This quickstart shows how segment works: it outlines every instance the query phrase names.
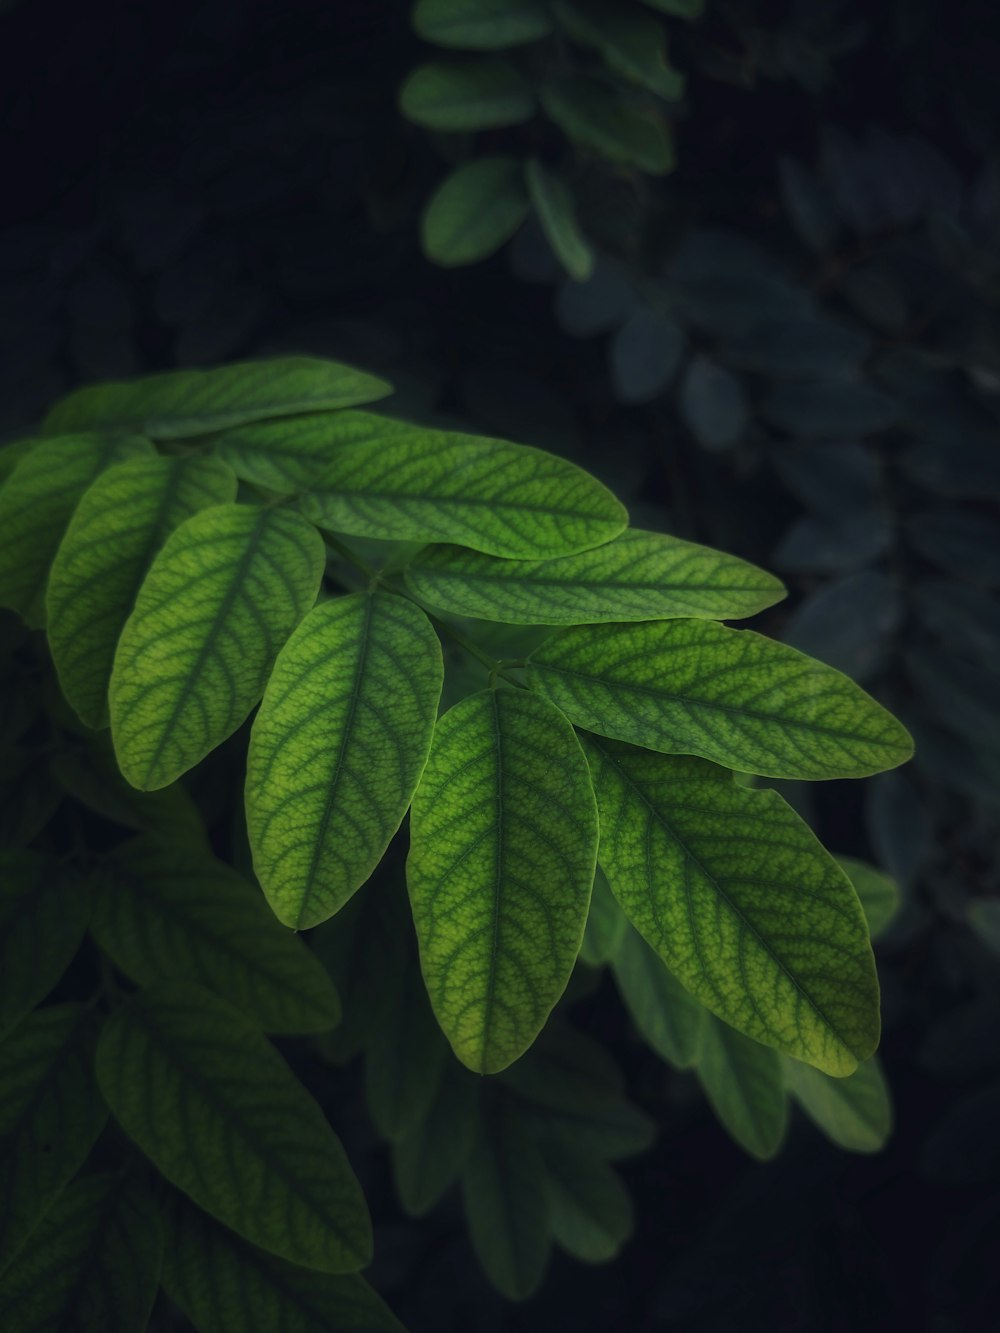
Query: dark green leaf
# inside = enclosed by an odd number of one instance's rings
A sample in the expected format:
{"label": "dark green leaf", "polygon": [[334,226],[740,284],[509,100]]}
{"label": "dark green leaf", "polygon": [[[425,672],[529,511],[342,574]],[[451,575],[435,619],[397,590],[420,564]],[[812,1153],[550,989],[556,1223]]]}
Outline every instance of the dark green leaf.
{"label": "dark green leaf", "polygon": [[549,1219],[555,1241],[568,1253],[588,1263],[601,1263],[614,1259],[632,1233],[634,1221],[631,1199],[617,1172],[604,1161],[589,1157],[571,1147],[550,1142],[544,1149],[545,1185],[549,1207]]}
{"label": "dark green leaf", "polygon": [[684,350],[685,340],[681,326],[669,316],[642,306],[634,312],[616,332],[611,340],[609,350],[610,366],[616,397],[625,404],[641,404],[651,401],[664,392],[672,380]]}
{"label": "dark green leaf", "polygon": [[700,1055],[703,1029],[707,1020],[707,1011],[674,977],[660,956],[628,922],[619,908],[626,926],[612,963],[615,979],[623,1001],[644,1041],[661,1057],[676,1068],[687,1069],[696,1064]]}
{"label": "dark green leaf", "polygon": [[706,0],[641,0],[647,6],[663,13],[688,19],[694,19],[700,17],[704,10]]}
{"label": "dark green leaf", "polygon": [[444,267],[453,267],[475,263],[492,255],[518,230],[529,212],[529,201],[523,181],[523,168],[519,159],[506,156],[487,156],[458,167],[443,181],[429,201],[421,222],[422,245],[426,256]]}
{"label": "dark green leaf", "polygon": [[751,328],[746,334],[728,341],[723,349],[726,360],[744,369],[777,377],[800,378],[834,378],[849,375],[867,354],[870,344],[868,337],[833,321],[816,318],[767,320]]}
{"label": "dark green leaf", "polygon": [[880,571],[866,570],[824,585],[805,599],[786,624],[783,635],[785,641],[802,652],[816,657],[860,682],[877,675],[888,659],[892,638],[899,626],[904,611],[898,583]]}
{"label": "dark green leaf", "polygon": [[543,0],[417,0],[412,16],[415,29],[421,37],[440,46],[461,49],[489,50],[506,48],[534,41],[545,36],[550,31],[551,23]]}
{"label": "dark green leaf", "polygon": [[393,1162],[396,1185],[403,1206],[411,1216],[422,1216],[434,1206],[458,1177],[470,1151],[477,1122],[479,1087],[475,1079],[457,1062],[449,1058],[439,1075],[433,1098],[422,1118],[409,1129],[405,1136],[393,1145]]}
{"label": "dark green leaf", "polygon": [[772,423],[794,436],[820,437],[855,436],[881,432],[897,424],[900,414],[899,404],[890,396],[863,381],[844,378],[784,384],[775,389],[765,405],[764,413]]}
{"label": "dark green leaf", "polygon": [[967,910],[967,918],[970,926],[978,938],[995,954],[1000,954],[1000,901],[993,899],[978,899],[969,903]]}
{"label": "dark green leaf", "polygon": [[828,1138],[844,1150],[862,1153],[876,1153],[884,1147],[892,1129],[892,1107],[888,1089],[877,1058],[873,1057],[860,1064],[857,1070],[847,1078],[831,1078],[804,1064],[786,1058],[783,1062],[787,1087],[809,1116]]}
{"label": "dark green leaf", "polygon": [[713,1110],[729,1134],[751,1155],[760,1160],[772,1159],[779,1151],[787,1128],[787,1100],[784,1088],[781,1057],[775,1051],[752,1040],[715,1019],[709,1018],[705,1025],[697,1073]]}
{"label": "dark green leaf", "polygon": [[871,938],[877,938],[897,913],[900,902],[899,891],[895,882],[890,876],[865,862],[852,857],[837,856],[838,863],[848,876],[862,904]]}
{"label": "dark green leaf", "polygon": [[684,79],[667,61],[665,34],[661,23],[651,16],[601,0],[553,0],[553,13],[572,39],[597,51],[609,69],[626,80],[669,100],[676,100],[684,95]]}
{"label": "dark green leaf", "polygon": [[878,777],[870,786],[867,799],[867,817],[873,845],[878,861],[885,866],[894,881],[905,891],[914,883],[930,851],[931,815],[909,776],[902,773],[889,773]]}
{"label": "dark green leaf", "polygon": [[612,329],[624,323],[637,308],[638,300],[634,287],[626,274],[599,258],[592,274],[585,282],[568,281],[560,288],[555,305],[556,319],[563,330],[583,339]]}
{"label": "dark green leaf", "polygon": [[467,57],[461,61],[437,62],[420,66],[409,75],[400,92],[400,107],[406,118],[426,128],[441,131],[479,131],[518,124],[531,118],[535,111],[535,100],[530,86],[515,66],[503,60],[485,57]]}
{"label": "dark green leaf", "polygon": [[906,530],[910,543],[932,563],[949,573],[979,586],[995,586],[1000,584],[1000,522],[981,514],[951,510],[916,512],[907,521]]}
{"label": "dark green leaf", "polygon": [[577,146],[594,152],[610,161],[632,166],[654,175],[668,174],[674,166],[674,150],[666,123],[654,114],[632,104],[620,93],[598,78],[580,74],[570,74],[543,84],[539,96],[546,114]]}
{"label": "dark green leaf", "polygon": [[596,871],[589,912],[579,956],[582,961],[593,967],[599,967],[611,962],[617,953],[628,922],[612,894],[603,871],[599,867]]}
{"label": "dark green leaf", "polygon": [[594,255],[577,222],[572,194],[565,182],[546,168],[538,158],[531,157],[526,164],[525,172],[526,183],[534,212],[553,251],[568,274],[576,281],[586,281],[593,271]]}
{"label": "dark green leaf", "polygon": [[708,357],[698,355],[689,363],[680,386],[679,405],[682,417],[698,441],[706,448],[717,451],[732,447],[739,441],[747,425],[747,411],[741,384],[733,375]]}
{"label": "dark green leaf", "polygon": [[916,584],[912,590],[913,607],[917,615],[930,630],[946,641],[952,650],[975,657],[984,665],[993,666],[1000,657],[1000,601],[980,590],[955,581],[932,579]]}

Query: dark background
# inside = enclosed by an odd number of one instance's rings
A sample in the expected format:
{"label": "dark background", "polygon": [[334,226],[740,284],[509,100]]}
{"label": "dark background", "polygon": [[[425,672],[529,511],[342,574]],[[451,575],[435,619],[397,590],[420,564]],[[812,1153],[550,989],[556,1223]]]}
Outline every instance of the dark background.
{"label": "dark background", "polygon": [[[879,952],[887,1028],[882,1049],[899,1119],[890,1147],[872,1160],[839,1153],[799,1120],[777,1162],[755,1166],[727,1138],[684,1076],[670,1074],[633,1041],[608,981],[575,1014],[611,1044],[629,1074],[632,1093],[664,1126],[654,1149],[625,1167],[638,1210],[637,1234],[616,1264],[594,1270],[557,1256],[539,1296],[508,1307],[477,1276],[456,1205],[414,1225],[400,1215],[379,1145],[362,1127],[353,1072],[331,1075],[330,1095],[346,1098],[378,1231],[374,1282],[412,1329],[747,1330],[991,1330],[1000,1298],[1000,959],[970,905],[996,898],[1000,736],[995,707],[1000,622],[996,495],[1000,492],[1000,187],[997,179],[1000,47],[994,4],[981,2],[718,3],[698,27],[671,26],[672,51],[690,86],[677,120],[679,170],[665,182],[579,168],[588,227],[605,259],[582,314],[533,228],[484,265],[443,272],[420,255],[418,213],[452,149],[402,121],[394,97],[404,74],[426,55],[401,0],[175,0],[171,5],[27,0],[0,12],[4,205],[0,247],[0,440],[24,434],[54,396],[83,381],[289,350],[335,356],[388,376],[399,387],[401,410],[549,447],[591,466],[629,502],[637,522],[709,542],[780,570],[793,592],[760,626],[856,674],[914,727],[919,760],[903,775],[803,792],[784,786],[833,850],[878,860],[901,879],[905,909]],[[682,379],[650,372],[641,384],[615,358],[616,330],[635,308],[660,310],[675,256],[723,230],[730,295],[762,268],[732,238],[744,238],[783,284],[871,341],[851,380],[858,415],[817,427],[774,412],[771,382],[733,355],[727,317],[690,306],[678,314],[690,351],[724,367],[742,386],[742,423],[734,442],[708,447],[683,406]],[[829,234],[810,240],[783,158],[814,181]],[[922,588],[945,579],[948,622],[921,609]]]}

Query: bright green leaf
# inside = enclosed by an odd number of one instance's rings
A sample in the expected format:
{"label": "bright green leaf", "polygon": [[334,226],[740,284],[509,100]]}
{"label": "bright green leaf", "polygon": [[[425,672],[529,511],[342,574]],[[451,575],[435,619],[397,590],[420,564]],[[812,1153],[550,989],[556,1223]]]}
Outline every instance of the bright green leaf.
{"label": "bright green leaf", "polygon": [[237,1234],[281,1257],[327,1272],[352,1272],[364,1266],[371,1257],[371,1229],[365,1202],[341,1145],[317,1103],[306,1092],[268,1041],[231,1005],[193,983],[161,983],[136,995],[107,1019],[96,1054],[99,1084],[115,1118],[167,1179]]}
{"label": "bright green leaf", "polygon": [[405,1333],[401,1324],[360,1274],[335,1274],[311,1270],[285,1261],[252,1246],[190,1204],[183,1196],[174,1195],[166,1214],[166,1242],[162,1282],[169,1296],[201,1333],[340,1333]]}
{"label": "bright green leaf", "polygon": [[153,558],[169,534],[187,518],[206,507],[236,500],[236,477],[222,461],[206,457],[168,458],[155,456],[131,459],[107,469],[87,490],[76,509],[54,558],[46,595],[49,644],[63,693],[86,724],[94,729],[108,724],[107,692],[116,645]]}
{"label": "bright green leaf", "polygon": [[278,652],[315,599],[326,559],[322,539],[299,515],[282,509],[220,505],[200,511],[174,531],[156,557],[118,642],[109,694],[113,741],[121,771],[132,785],[146,791],[166,786],[197,763],[238,728],[260,698]]}
{"label": "bright green leaf", "polygon": [[674,166],[673,145],[665,122],[655,115],[631,104],[623,95],[598,78],[580,74],[570,74],[543,85],[539,95],[544,110],[573,143],[611,161],[634,167],[654,175],[668,174]]}
{"label": "bright green leaf", "polygon": [[302,498],[301,507],[308,518],[327,530],[374,538],[456,543],[497,556],[546,558],[583,550],[615,538],[624,528],[628,517],[622,505],[598,480],[566,460],[528,446],[452,432],[429,430],[382,441],[375,448],[367,441],[345,444],[331,460],[323,489]]}
{"label": "bright green leaf", "polygon": [[278,919],[298,930],[331,917],[372,874],[404,817],[427,758],[442,688],[443,666],[439,640],[422,610],[393,594],[358,594],[322,602],[307,615],[280,653],[251,732],[246,781],[247,828],[257,876]]}
{"label": "bright green leaf", "polygon": [[600,860],[615,894],[632,923],[691,994],[729,1024],[752,1037],[836,1075],[848,1074],[876,1048],[879,1032],[878,984],[863,911],[845,874],[804,823],[774,790],[754,791],[734,783],[730,774],[700,760],[659,755],[591,737],[586,743],[597,794],[602,829]]}
{"label": "bright green leaf", "polygon": [[79,1169],[106,1122],[107,1111],[96,1085],[92,1068],[96,1018],[84,1005],[66,1005],[43,1007],[27,1018],[0,1045],[0,1272],[6,1266],[44,1214]]}
{"label": "bright green leaf", "polygon": [[594,254],[577,222],[572,194],[565,182],[546,168],[538,158],[531,157],[525,165],[525,178],[531,202],[546,239],[568,274],[576,281],[583,282],[591,276],[594,265]]}
{"label": "bright green leaf", "polygon": [[749,1039],[725,1024],[709,1017],[705,1024],[697,1073],[714,1112],[731,1137],[751,1155],[759,1160],[769,1160],[779,1152],[787,1127],[787,1100],[784,1088],[781,1059],[776,1051]]}
{"label": "bright green leaf", "polygon": [[626,927],[612,963],[615,980],[623,1001],[643,1040],[659,1055],[676,1068],[687,1069],[695,1065],[700,1055],[707,1010],[674,977],[658,954],[626,920]]}
{"label": "bright green leaf", "polygon": [[305,357],[289,357],[257,362],[239,362],[208,370],[173,371],[127,381],[100,384],[79,389],[57,403],[45,420],[46,431],[54,433],[109,427],[137,429],[155,439],[176,439],[210,433],[255,420],[344,408],[379,400],[393,391],[383,380],[336,362]]}
{"label": "bright green leaf", "polygon": [[632,1233],[634,1221],[631,1199],[617,1172],[605,1162],[588,1156],[565,1145],[550,1143],[543,1150],[545,1172],[544,1183],[549,1205],[549,1220],[556,1243],[574,1257],[589,1263],[601,1263],[614,1259]]}
{"label": "bright green leaf", "polygon": [[486,156],[460,166],[447,176],[429,200],[421,221],[422,246],[427,257],[445,267],[468,265],[489,257],[518,230],[529,212],[529,201],[523,182],[522,164],[519,159],[507,156]]}
{"label": "bright green leaf", "polygon": [[531,118],[535,111],[535,100],[531,87],[514,65],[505,61],[489,57],[467,57],[460,61],[437,62],[420,66],[410,73],[400,92],[400,108],[406,118],[426,128],[439,131],[478,131],[518,124]]}
{"label": "bright green leaf", "polygon": [[225,997],[265,1031],[282,1034],[322,1032],[339,1022],[340,1003],[328,974],[304,943],[280,927],[258,890],[225,863],[204,852],[160,838],[144,837],[132,840],[116,850],[94,876],[91,930],[99,945],[125,974],[140,985],[173,979],[196,981]]}
{"label": "bright green leaf", "polygon": [[596,871],[589,912],[579,956],[582,961],[593,967],[602,966],[612,961],[619,947],[628,922],[610,891],[604,872],[598,867]]}
{"label": "bright green leaf", "polygon": [[157,1290],[163,1249],[162,1227],[153,1198],[138,1184],[121,1174],[89,1176],[70,1185],[45,1215],[16,1260],[0,1277],[0,1315],[5,1329],[15,1333],[41,1333],[50,1330],[98,1330],[102,1333],[145,1333]]}
{"label": "bright green leaf", "polygon": [[867,863],[852,857],[838,856],[837,860],[849,878],[861,902],[867,920],[871,938],[877,938],[897,913],[900,903],[899,890],[894,880],[888,875]]}
{"label": "bright green leaf", "polygon": [[753,615],[786,595],[781,581],[741,559],[667,535],[630,529],[604,545],[572,555],[546,560],[501,559],[448,546],[429,546],[408,565],[407,580],[419,597],[453,614],[518,624],[572,625],[682,617],[731,618]]}
{"label": "bright green leaf", "polygon": [[538,40],[549,33],[551,25],[543,0],[417,0],[412,16],[414,27],[421,37],[442,47],[482,50],[502,49]]}
{"label": "bright green leaf", "polygon": [[567,719],[538,697],[519,690],[499,689],[468,696],[438,722],[427,767],[414,798],[407,877],[425,981],[436,1016],[460,1060],[476,1072],[495,1072],[510,1064],[531,1045],[566,986],[581,944],[596,862],[597,818],[586,762]]}
{"label": "bright green leaf", "polygon": [[554,0],[553,12],[572,39],[597,51],[613,73],[668,100],[677,100],[684,94],[684,78],[667,63],[664,28],[653,16],[603,0]]}
{"label": "bright green leaf", "polygon": [[900,765],[912,755],[912,739],[897,720],[846,676],[792,649],[751,631],[733,630],[708,621],[681,620],[627,625],[582,626],[561,630],[531,655],[528,680],[577,724],[595,732],[663,752],[695,754],[730,767],[773,777],[820,779],[863,776]]}
{"label": "bright green leaf", "polygon": [[46,440],[20,460],[0,491],[0,605],[17,611],[34,629],[45,624],[45,587],[52,561],[78,502],[92,481],[113,462],[152,452],[152,444],[142,438],[81,434]]}
{"label": "bright green leaf", "polygon": [[877,1058],[873,1057],[861,1063],[853,1074],[846,1078],[832,1078],[807,1065],[786,1058],[783,1062],[786,1086],[808,1115],[829,1139],[845,1150],[862,1153],[875,1153],[883,1148],[892,1130],[892,1106],[889,1091]]}
{"label": "bright green leaf", "polygon": [[404,1208],[411,1216],[423,1216],[434,1206],[458,1177],[470,1151],[477,1122],[479,1087],[475,1078],[450,1057],[439,1074],[433,1097],[422,1118],[410,1127],[406,1134],[393,1145],[393,1166],[397,1190]]}

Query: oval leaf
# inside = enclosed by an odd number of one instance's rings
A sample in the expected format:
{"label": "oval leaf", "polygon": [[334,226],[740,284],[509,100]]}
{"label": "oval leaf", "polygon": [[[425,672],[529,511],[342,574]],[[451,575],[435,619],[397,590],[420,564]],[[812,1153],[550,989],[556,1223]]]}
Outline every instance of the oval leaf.
{"label": "oval leaf", "polygon": [[173,532],[152,565],[118,643],[109,690],[112,735],[119,764],[126,779],[140,790],[153,790],[172,783],[236,730],[259,700],[280,647],[316,598],[326,557],[321,537],[299,515],[279,509],[221,505],[200,511]]}
{"label": "oval leaf", "polygon": [[545,558],[584,550],[615,538],[627,524],[627,514],[618,500],[595,478],[569,462],[541,450],[504,441],[441,431],[428,430],[379,442],[377,449],[365,441],[343,445],[331,460],[322,489],[302,498],[301,509],[316,524],[331,531],[376,538],[456,543],[497,556]]}
{"label": "oval leaf", "polygon": [[616,902],[616,907],[626,927],[612,961],[615,980],[623,1001],[643,1040],[662,1058],[679,1070],[694,1067],[700,1057],[703,1033],[707,1017],[705,1008],[678,982],[657,953],[627,921]]}
{"label": "oval leaf", "polygon": [[744,1036],[709,1016],[705,1024],[697,1073],[708,1099],[719,1120],[736,1142],[757,1160],[769,1160],[779,1152],[787,1127],[787,1100],[783,1084],[781,1059],[775,1051]]}
{"label": "oval leaf", "polygon": [[784,1060],[786,1086],[809,1116],[828,1138],[844,1150],[862,1153],[876,1153],[884,1147],[892,1131],[892,1105],[888,1087],[876,1056],[861,1063],[853,1074],[843,1079],[830,1078],[811,1067],[794,1060]]}
{"label": "oval leaf", "polygon": [[251,733],[246,782],[247,825],[255,872],[278,919],[297,930],[317,924],[333,915],[372,874],[405,815],[428,754],[442,687],[443,665],[439,640],[423,612],[401,597],[380,593],[336,598],[320,605],[307,615],[279,655]]}
{"label": "oval leaf", "polygon": [[693,754],[742,771],[794,779],[824,779],[863,776],[897,766],[912,756],[912,740],[899,722],[846,676],[790,648],[751,631],[737,631],[707,621],[682,620],[651,623],[570,628],[551,637],[529,659],[529,681],[579,725],[597,733],[663,752]]}
{"label": "oval leaf", "polygon": [[117,1121],[167,1179],[240,1236],[283,1258],[327,1272],[353,1272],[367,1264],[371,1255],[371,1229],[365,1202],[342,1147],[317,1103],[308,1095],[267,1040],[230,1005],[202,987],[189,983],[162,983],[136,995],[107,1020],[98,1045],[97,1072],[101,1089]]}
{"label": "oval leaf", "polygon": [[540,92],[540,100],[546,113],[574,144],[589,150],[610,161],[634,167],[651,174],[664,175],[674,167],[673,145],[665,123],[653,114],[637,108],[622,93],[599,78],[581,74],[570,74],[544,84]]}
{"label": "oval leaf", "polygon": [[634,1221],[631,1199],[617,1172],[604,1161],[596,1160],[569,1146],[549,1142],[543,1150],[545,1171],[544,1184],[549,1206],[549,1219],[555,1241],[568,1253],[588,1263],[601,1263],[614,1259],[633,1231]]}
{"label": "oval leaf", "polygon": [[876,1048],[879,1032],[879,992],[864,914],[846,875],[802,821],[775,791],[755,791],[736,784],[727,772],[695,759],[666,757],[604,740],[588,739],[585,747],[592,767],[601,820],[601,862],[615,894],[632,923],[694,997],[740,1032],[837,1076],[848,1074]]}
{"label": "oval leaf", "polygon": [[400,92],[400,108],[406,118],[426,128],[441,131],[477,131],[518,124],[531,118],[535,110],[535,101],[531,88],[515,66],[498,59],[472,57],[460,61],[440,62],[420,66],[409,75]]}
{"label": "oval leaf", "polygon": [[523,183],[521,162],[516,158],[490,155],[462,165],[446,177],[428,202],[421,223],[422,245],[426,256],[442,266],[453,267],[475,263],[493,254],[519,229],[529,210],[529,200]]}
{"label": "oval leaf", "polygon": [[551,25],[543,0],[418,0],[412,15],[414,27],[421,37],[442,47],[489,50],[506,48],[537,40],[549,32]]}
{"label": "oval leaf", "polygon": [[461,1065],[449,1058],[439,1075],[433,1098],[423,1117],[393,1147],[393,1165],[397,1190],[404,1208],[411,1216],[422,1216],[434,1206],[458,1177],[471,1148],[478,1117],[478,1084]]}
{"label": "oval leaf", "polygon": [[594,255],[577,222],[572,195],[565,182],[547,170],[540,160],[533,157],[526,164],[525,177],[532,205],[548,243],[568,274],[576,281],[583,282],[591,276],[594,266]]}
{"label": "oval leaf", "polygon": [[679,99],[684,93],[684,78],[668,65],[664,27],[651,15],[622,7],[606,0],[553,0],[554,14],[572,39],[599,52],[609,70],[626,80],[669,100]]}
{"label": "oval leaf", "polygon": [[894,880],[882,871],[867,863],[852,857],[838,856],[837,860],[849,878],[861,902],[867,921],[871,938],[875,939],[883,932],[899,910],[900,902],[899,890]]}
{"label": "oval leaf", "polygon": [[667,535],[630,529],[603,545],[580,553],[543,561],[499,559],[449,546],[432,546],[419,553],[407,569],[407,582],[421,598],[453,614],[516,624],[570,625],[692,617],[718,619],[752,615],[782,599],[786,591],[779,580],[741,559]]}
{"label": "oval leaf", "polygon": [[439,721],[427,766],[414,798],[407,877],[425,981],[436,1016],[460,1060],[476,1072],[494,1072],[507,1066],[531,1045],[566,986],[580,947],[594,875],[597,827],[593,793],[579,744],[566,719],[543,700],[521,691],[503,689],[468,696]]}
{"label": "oval leaf", "polygon": [[108,724],[107,693],[117,641],[150,564],[170,532],[199,510],[235,499],[237,483],[234,474],[220,460],[194,456],[186,458],[147,457],[128,460],[108,469],[87,490],[76,509],[54,559],[46,596],[49,643],[62,691],[85,724],[94,729]]}

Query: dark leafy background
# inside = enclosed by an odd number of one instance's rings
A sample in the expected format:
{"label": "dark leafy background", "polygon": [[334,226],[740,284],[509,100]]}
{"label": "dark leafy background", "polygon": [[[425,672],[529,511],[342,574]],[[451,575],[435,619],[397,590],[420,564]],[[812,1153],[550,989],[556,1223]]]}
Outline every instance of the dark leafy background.
{"label": "dark leafy background", "polygon": [[[65,6],[42,0],[9,7],[0,19],[5,201],[0,244],[0,438],[21,434],[59,392],[86,380],[281,351],[328,353],[392,378],[404,409],[551,448],[591,466],[629,502],[637,522],[712,543],[779,570],[794,591],[763,627],[859,677],[913,726],[919,757],[908,769],[870,782],[789,791],[833,850],[878,860],[901,880],[905,909],[879,948],[885,1015],[884,1054],[899,1126],[885,1154],[868,1160],[839,1153],[800,1119],[777,1162],[752,1166],[715,1123],[689,1077],[670,1073],[632,1039],[608,981],[574,1005],[574,1019],[609,1043],[627,1070],[633,1097],[665,1127],[652,1150],[624,1166],[638,1209],[637,1235],[614,1265],[591,1269],[557,1256],[539,1296],[521,1307],[502,1303],[473,1264],[457,1199],[415,1225],[398,1210],[384,1150],[368,1120],[357,1061],[340,1070],[299,1052],[301,1078],[331,1105],[376,1217],[375,1283],[414,1331],[455,1329],[966,1330],[994,1327],[998,1291],[1000,1050],[1000,968],[996,910],[1000,732],[995,703],[1000,627],[1000,98],[1000,32],[993,3],[719,0],[700,25],[670,24],[672,60],[690,80],[676,112],[678,171],[657,181],[582,159],[573,166],[582,222],[602,257],[589,284],[568,286],[533,223],[488,263],[444,272],[419,254],[418,212],[449,160],[508,147],[503,130],[472,143],[434,139],[399,117],[395,90],[428,50],[413,36],[402,0],[214,0]],[[30,820],[31,783],[4,773],[4,819]],[[182,1327],[164,1304],[153,1327]]]}

